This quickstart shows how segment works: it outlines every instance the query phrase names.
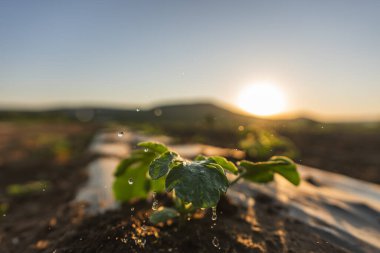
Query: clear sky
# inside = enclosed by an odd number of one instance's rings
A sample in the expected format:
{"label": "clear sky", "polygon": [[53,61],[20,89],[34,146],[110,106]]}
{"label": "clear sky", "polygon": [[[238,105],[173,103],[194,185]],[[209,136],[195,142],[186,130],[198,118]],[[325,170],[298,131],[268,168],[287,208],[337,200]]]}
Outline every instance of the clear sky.
{"label": "clear sky", "polygon": [[38,0],[34,1],[2,0],[0,4],[0,106],[40,106],[93,104],[147,106],[169,101],[214,100],[234,105],[242,89],[248,85],[265,80],[273,81],[287,96],[287,113],[312,113],[324,119],[380,119],[380,0],[334,0],[310,1],[306,0],[272,1],[257,0],[245,1],[126,1],[88,1],[80,0],[68,1]]}

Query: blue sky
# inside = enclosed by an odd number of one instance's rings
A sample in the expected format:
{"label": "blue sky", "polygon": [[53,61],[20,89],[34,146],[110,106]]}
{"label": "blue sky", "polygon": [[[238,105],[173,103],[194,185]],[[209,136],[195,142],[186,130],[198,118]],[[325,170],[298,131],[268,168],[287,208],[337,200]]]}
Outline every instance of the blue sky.
{"label": "blue sky", "polygon": [[287,113],[309,113],[323,119],[380,119],[380,1],[375,0],[357,1],[344,0],[314,1],[301,0],[285,1],[69,1],[12,1],[0,1],[0,106],[20,106],[45,107],[59,105],[105,104],[109,105],[146,107],[168,101],[212,100],[234,105],[241,89],[250,84],[266,80],[272,81],[285,92],[288,100]]}

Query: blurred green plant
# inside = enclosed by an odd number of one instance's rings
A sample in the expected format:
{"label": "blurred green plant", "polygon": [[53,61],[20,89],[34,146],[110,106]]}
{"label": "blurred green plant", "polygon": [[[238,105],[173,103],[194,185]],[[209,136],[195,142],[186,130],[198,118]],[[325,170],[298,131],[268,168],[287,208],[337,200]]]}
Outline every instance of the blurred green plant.
{"label": "blurred green plant", "polygon": [[8,210],[9,208],[9,204],[7,203],[0,203],[0,218],[4,216]]}
{"label": "blurred green plant", "polygon": [[49,182],[45,181],[32,181],[34,182],[30,182],[23,184],[12,184],[7,186],[6,191],[9,196],[22,196],[34,193],[46,191],[47,190],[49,186]]}
{"label": "blurred green plant", "polygon": [[35,157],[52,157],[56,161],[60,163],[65,162],[70,159],[74,149],[70,143],[67,136],[65,136],[58,134],[48,134],[44,133],[38,135],[27,144],[31,147],[31,151]]}
{"label": "blurred green plant", "polygon": [[163,179],[154,181],[150,180],[148,173],[148,168],[152,161],[163,153],[167,151],[166,147],[157,143],[155,145],[145,142],[137,144],[142,149],[134,150],[129,157],[121,161],[116,169],[115,175],[116,179],[113,184],[113,191],[116,199],[122,201],[128,201],[134,198],[147,198],[149,191],[162,192],[165,190]]}
{"label": "blurred green plant", "polygon": [[255,161],[264,161],[268,159],[273,156],[285,156],[289,157],[293,159],[297,158],[299,153],[296,147],[291,140],[285,137],[281,136],[274,131],[261,128],[253,127],[249,127],[242,131],[242,139],[239,143],[239,147],[244,150],[247,154],[249,158]]}
{"label": "blurred green plant", "polygon": [[[157,210],[157,207],[152,208],[155,210],[150,217],[150,221],[154,224],[160,223],[172,218],[180,217],[181,222],[199,209],[206,208],[215,208],[219,201],[222,194],[226,192],[229,186],[233,185],[242,178],[255,183],[266,183],[274,180],[274,174],[276,173],[282,176],[294,185],[300,184],[300,177],[297,171],[295,163],[287,157],[277,156],[271,158],[265,162],[260,162],[256,163],[244,160],[235,164],[223,157],[219,156],[213,156],[207,157],[199,154],[194,160],[188,160],[183,158],[175,152],[168,149],[165,145],[154,142],[144,142],[137,145],[142,149],[133,151],[132,155],[128,158],[121,161],[115,172],[116,179],[114,183],[113,188],[116,199],[122,201],[126,201],[136,198],[146,198],[150,191],[157,192],[170,192],[174,205],[173,207],[162,207]],[[230,182],[227,177],[226,172],[231,173],[236,175],[235,179]]]}
{"label": "blurred green plant", "polygon": [[64,162],[68,160],[72,154],[71,151],[72,148],[69,141],[66,136],[64,136],[57,134],[40,134],[34,141],[34,151],[35,155],[44,157],[48,155],[52,157],[59,162]]}

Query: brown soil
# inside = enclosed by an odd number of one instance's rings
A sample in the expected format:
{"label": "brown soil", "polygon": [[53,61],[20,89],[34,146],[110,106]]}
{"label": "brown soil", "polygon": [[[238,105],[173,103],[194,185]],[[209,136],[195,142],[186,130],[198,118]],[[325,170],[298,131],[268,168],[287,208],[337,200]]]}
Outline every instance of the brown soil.
{"label": "brown soil", "polygon": [[[2,155],[0,162],[0,204],[7,206],[7,210],[0,217],[0,253],[23,252],[31,252],[45,243],[41,239],[52,230],[57,222],[57,216],[66,214],[70,202],[81,184],[86,180],[85,165],[91,158],[83,153],[94,131],[93,127],[77,125],[16,125],[0,124],[0,151]],[[6,188],[12,184],[25,184],[25,183],[42,180],[49,183],[47,188],[37,192],[33,192],[20,196],[8,195]],[[46,145],[36,141],[39,137],[48,135],[52,136],[54,144],[54,138],[65,139],[70,143],[71,158],[66,158],[60,153],[54,154],[47,151],[51,148],[51,143]]]}
{"label": "brown soil", "polygon": [[283,133],[292,140],[300,151],[300,159],[298,163],[346,175],[355,178],[375,183],[380,184],[380,160],[379,156],[380,144],[380,134],[376,132],[363,133],[357,132],[341,132],[336,131],[324,133],[300,132],[295,133],[285,132]]}
{"label": "brown soil", "polygon": [[[62,212],[57,216],[57,224],[51,228],[46,224],[44,229],[39,232],[39,242],[24,248],[21,252],[39,252],[36,248],[40,248],[42,252],[53,252],[57,253],[68,252],[115,252],[181,252],[185,253],[202,252],[336,252],[347,252],[318,237],[320,236],[310,228],[286,216],[286,209],[265,196],[261,195],[256,198],[257,202],[254,206],[253,213],[249,214],[245,209],[234,206],[224,199],[218,207],[218,219],[215,227],[211,229],[212,223],[209,212],[206,217],[189,221],[182,228],[175,223],[161,227],[154,227],[149,224],[146,217],[150,211],[150,204],[146,202],[138,202],[132,206],[136,209],[131,212],[131,206],[124,206],[122,210],[108,212],[102,215],[78,220],[83,207],[77,206],[68,213]],[[215,235],[219,242],[219,248],[215,247],[212,242]]]}

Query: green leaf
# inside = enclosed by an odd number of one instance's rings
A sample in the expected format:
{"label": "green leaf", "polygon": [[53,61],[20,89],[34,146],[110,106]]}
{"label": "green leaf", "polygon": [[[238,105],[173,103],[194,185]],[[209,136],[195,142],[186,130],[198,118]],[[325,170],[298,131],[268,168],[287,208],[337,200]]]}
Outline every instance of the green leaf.
{"label": "green leaf", "polygon": [[200,161],[207,160],[207,157],[203,155],[197,155],[194,160],[196,161]]}
{"label": "green leaf", "polygon": [[151,162],[149,169],[149,173],[150,177],[154,180],[158,179],[166,175],[173,161],[179,155],[174,152],[167,151]]}
{"label": "green leaf", "polygon": [[176,196],[186,203],[192,203],[193,207],[198,208],[206,208],[216,206],[220,198],[221,194],[226,192],[229,184],[222,168],[218,165],[209,164],[205,161],[199,161],[197,162],[186,162],[178,164],[172,168],[166,178],[166,190],[170,191],[174,189]]}
{"label": "green leaf", "polygon": [[244,161],[239,162],[240,166],[246,169],[246,173],[243,176],[243,178],[247,179],[253,182],[262,183],[266,183],[274,180],[274,172],[271,170],[269,165],[263,162],[259,163],[255,163],[248,161],[242,160]]}
{"label": "green leaf", "polygon": [[220,156],[212,156],[208,158],[210,159],[219,165],[224,169],[229,171],[236,175],[238,173],[238,169],[233,162],[229,161],[225,158]]}
{"label": "green leaf", "polygon": [[156,142],[141,142],[137,144],[139,145],[137,146],[145,148],[151,151],[155,152],[159,154],[162,154],[168,151],[168,148],[163,144]]}
{"label": "green leaf", "polygon": [[131,157],[129,158],[123,159],[118,165],[114,174],[114,176],[116,176],[117,177],[122,175],[128,167],[129,167],[134,163],[138,161],[139,160],[133,157]]}
{"label": "green leaf", "polygon": [[285,178],[290,182],[295,185],[299,185],[301,180],[300,176],[297,170],[296,165],[292,160],[286,157],[282,156],[273,156],[275,157],[271,157],[269,161],[278,162],[279,164],[275,166],[274,166],[273,170],[284,177]]}
{"label": "green leaf", "polygon": [[160,209],[152,213],[149,218],[150,222],[155,225],[161,222],[165,222],[170,219],[178,217],[180,215],[175,209],[166,207],[164,208]]}
{"label": "green leaf", "polygon": [[[144,150],[136,150],[132,152],[130,157],[121,161],[115,173],[116,178],[113,184],[113,190],[115,198],[120,201],[128,201],[135,198],[146,198],[150,190],[153,190],[157,192],[161,192],[165,190],[164,180],[149,180],[148,176],[147,176],[150,163],[158,156],[157,153],[150,151],[145,152]],[[130,185],[130,179],[134,182]]]}
{"label": "green leaf", "polygon": [[[146,175],[149,165],[148,161],[141,161],[134,164],[130,167],[120,176],[116,178],[113,184],[113,190],[115,198],[120,201],[128,201],[135,198],[146,198],[148,195],[150,187],[150,183],[148,180]],[[128,181],[131,179],[133,180],[133,185]]]}
{"label": "green leaf", "polygon": [[274,173],[278,173],[285,178],[290,182],[295,185],[299,185],[300,181],[300,177],[298,172],[296,168],[296,164],[290,159],[286,157],[280,156],[276,156],[271,158],[266,162],[261,162],[255,163],[248,161],[242,161],[238,164],[247,170],[243,177],[251,181],[255,182],[264,183],[272,181],[274,178]]}

